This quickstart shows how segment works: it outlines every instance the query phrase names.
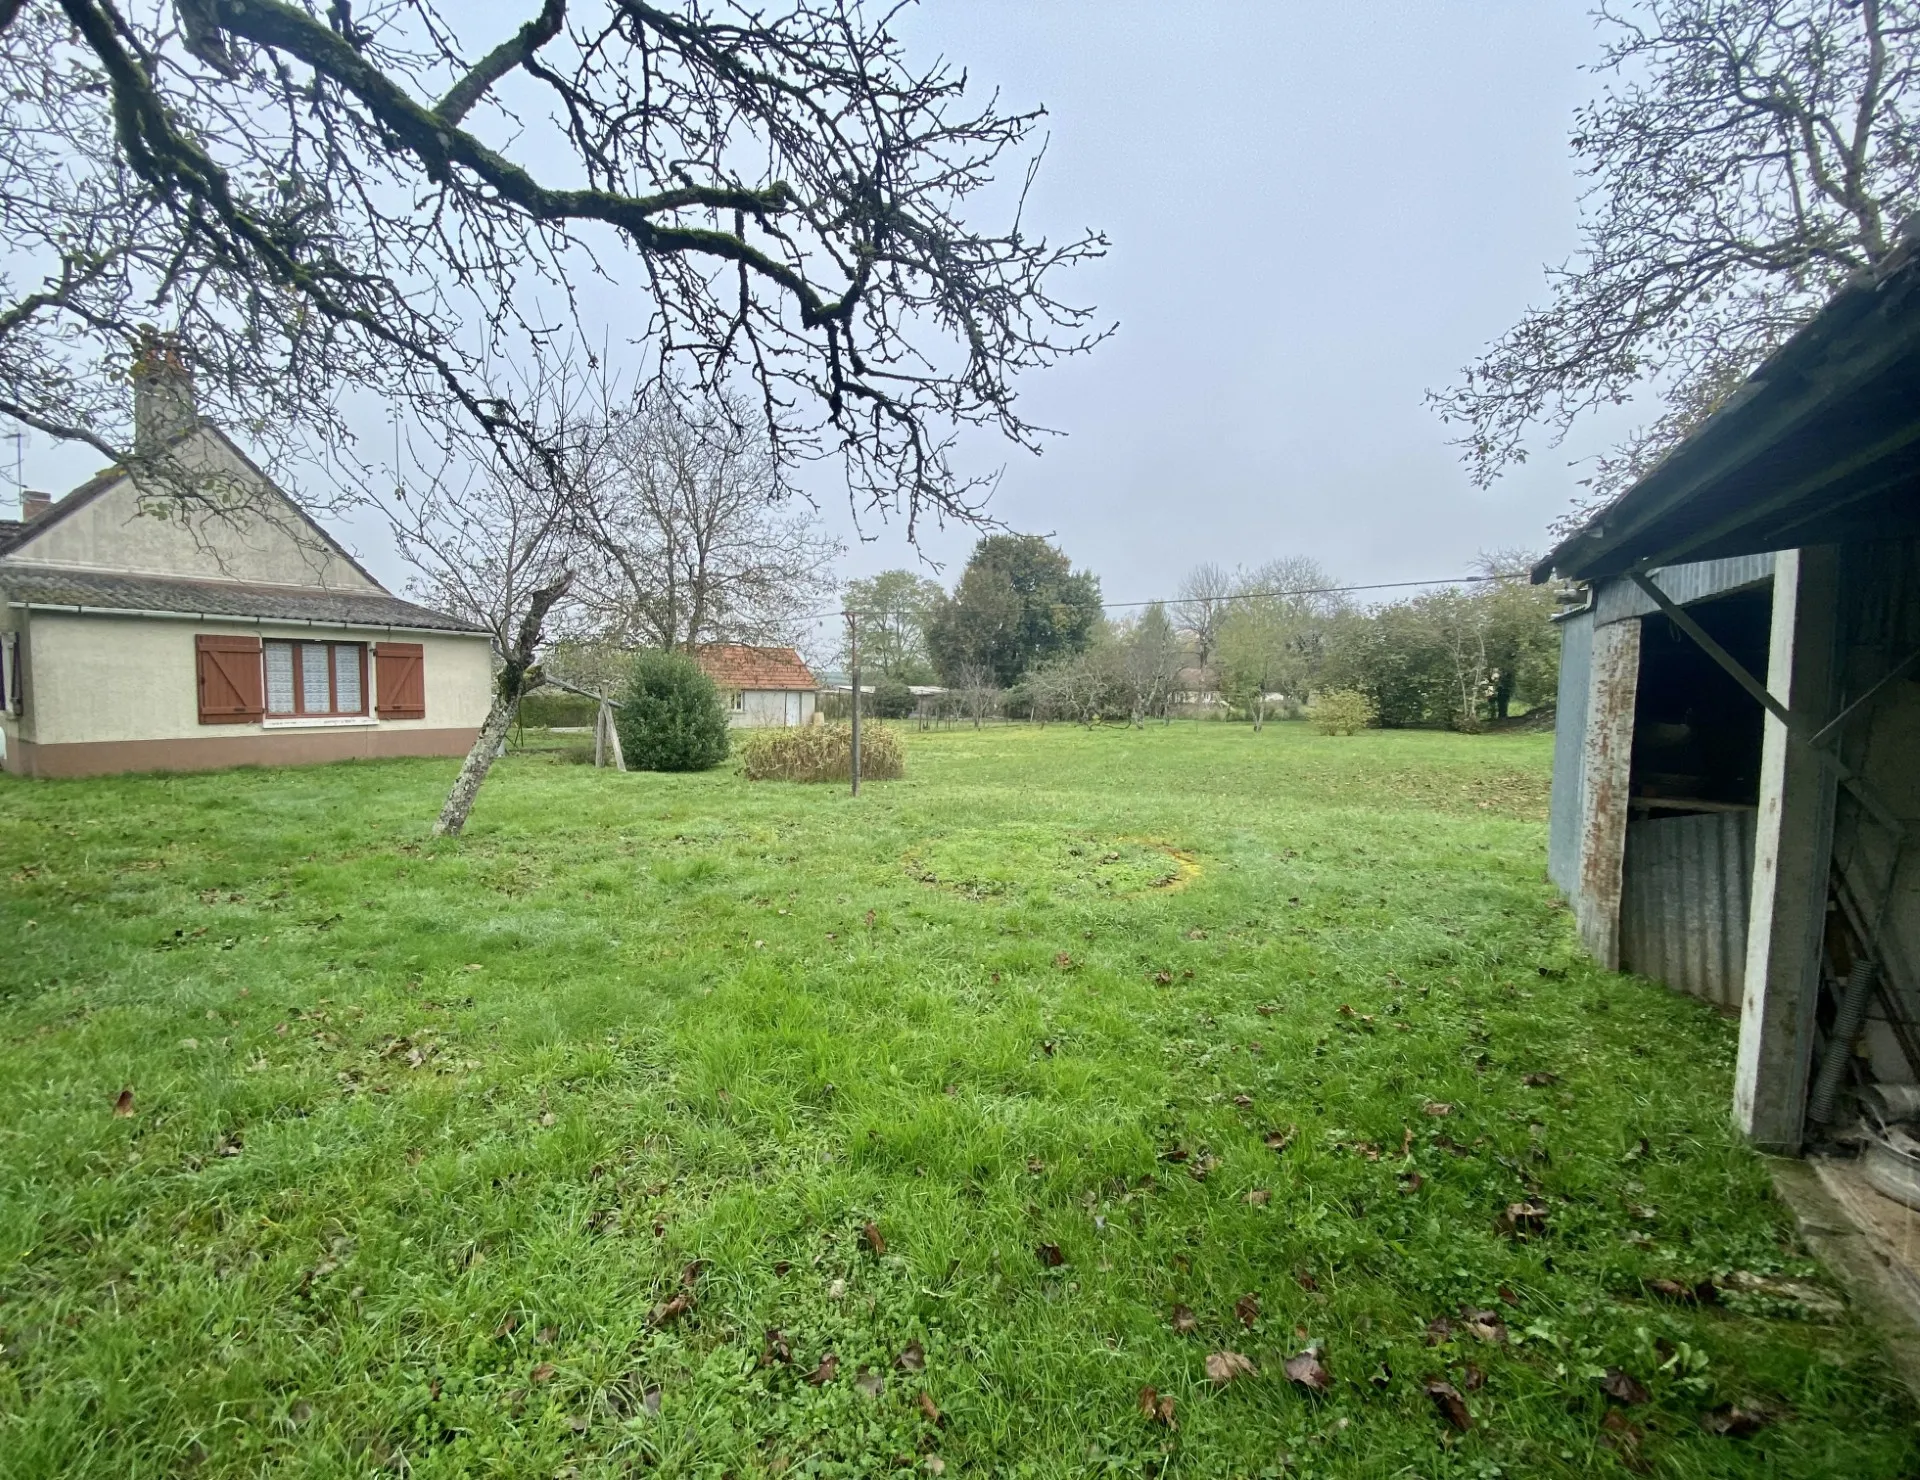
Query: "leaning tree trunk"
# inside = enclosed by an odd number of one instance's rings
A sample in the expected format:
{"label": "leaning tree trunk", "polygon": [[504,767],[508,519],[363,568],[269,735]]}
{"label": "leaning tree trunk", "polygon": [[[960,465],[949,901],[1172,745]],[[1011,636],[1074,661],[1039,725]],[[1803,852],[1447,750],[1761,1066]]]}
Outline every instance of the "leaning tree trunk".
{"label": "leaning tree trunk", "polygon": [[491,707],[448,795],[433,831],[435,837],[457,837],[462,832],[480,789],[502,749],[524,695],[542,682],[535,661],[546,616],[570,585],[573,576],[568,571],[553,584],[535,591],[498,675]]}

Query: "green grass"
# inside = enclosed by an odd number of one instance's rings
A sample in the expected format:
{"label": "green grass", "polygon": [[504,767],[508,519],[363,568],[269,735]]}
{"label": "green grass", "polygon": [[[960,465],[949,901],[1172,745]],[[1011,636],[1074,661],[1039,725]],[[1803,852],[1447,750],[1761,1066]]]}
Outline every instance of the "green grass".
{"label": "green grass", "polygon": [[[1734,1028],[1697,1002],[1586,964],[1542,871],[1548,737],[1376,733],[1330,740],[1284,726],[909,733],[909,778],[864,793],[708,776],[616,775],[530,753],[502,763],[463,842],[427,839],[452,764],[426,761],[76,783],[0,783],[0,1473],[11,1475],[875,1475],[906,1466],[952,1475],[1901,1476],[1920,1468],[1913,1411],[1863,1327],[1775,1285],[1689,1306],[1650,1296],[1649,1279],[1819,1278],[1726,1117]],[[1333,1382],[1319,1397],[1286,1380],[1282,1364],[1315,1342]],[[1474,1427],[1453,1434],[1422,1387],[1437,1376],[1463,1390]],[[1770,1414],[1749,1438],[1710,1433],[1701,1418],[1730,1403]],[[1615,1418],[1599,1383],[1616,1366],[1652,1392]],[[1544,1206],[1545,1231],[1521,1240],[1496,1227],[1510,1202]],[[1216,1390],[1204,1359],[1229,1349],[1260,1370]],[[1141,1387],[1174,1397],[1176,1430],[1141,1415]],[[1469,1335],[1462,1308],[1498,1311],[1506,1342]],[[697,1260],[692,1309],[655,1320]]]}

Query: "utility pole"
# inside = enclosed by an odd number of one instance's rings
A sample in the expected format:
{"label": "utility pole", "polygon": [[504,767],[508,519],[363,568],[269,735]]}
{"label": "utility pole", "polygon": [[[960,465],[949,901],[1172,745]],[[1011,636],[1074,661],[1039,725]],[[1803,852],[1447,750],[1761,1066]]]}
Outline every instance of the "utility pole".
{"label": "utility pole", "polygon": [[851,708],[850,778],[852,796],[859,795],[861,760],[861,694],[857,615],[856,611],[848,610],[845,614],[849,632]]}

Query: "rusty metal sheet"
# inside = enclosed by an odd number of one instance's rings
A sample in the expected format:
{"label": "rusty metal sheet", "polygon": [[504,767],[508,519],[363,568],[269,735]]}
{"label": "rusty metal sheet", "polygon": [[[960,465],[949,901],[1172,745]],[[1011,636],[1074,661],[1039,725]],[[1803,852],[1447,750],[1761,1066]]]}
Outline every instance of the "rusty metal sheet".
{"label": "rusty metal sheet", "polygon": [[1743,989],[1755,838],[1755,812],[1739,811],[1650,818],[1629,823],[1625,845],[1620,933],[1620,966],[1723,1007],[1739,1007]]}
{"label": "rusty metal sheet", "polygon": [[[1776,558],[1770,553],[1670,565],[1648,573],[1671,600],[1681,606],[1771,582]],[[1620,576],[1597,582],[1594,589],[1595,623],[1602,626],[1649,615],[1657,606],[1632,580]]]}

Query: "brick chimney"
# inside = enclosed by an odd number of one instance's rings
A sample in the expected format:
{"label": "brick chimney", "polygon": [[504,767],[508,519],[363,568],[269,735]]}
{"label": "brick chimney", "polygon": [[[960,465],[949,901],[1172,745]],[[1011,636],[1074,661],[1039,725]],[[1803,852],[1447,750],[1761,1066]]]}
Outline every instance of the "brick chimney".
{"label": "brick chimney", "polygon": [[20,495],[21,513],[22,520],[30,522],[39,518],[49,510],[53,502],[52,496],[46,492],[31,490],[23,490]]}
{"label": "brick chimney", "polygon": [[147,336],[130,374],[134,387],[135,453],[155,453],[199,422],[193,382],[177,338],[155,333]]}

